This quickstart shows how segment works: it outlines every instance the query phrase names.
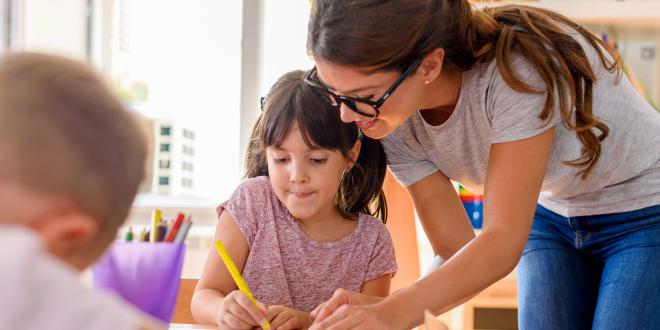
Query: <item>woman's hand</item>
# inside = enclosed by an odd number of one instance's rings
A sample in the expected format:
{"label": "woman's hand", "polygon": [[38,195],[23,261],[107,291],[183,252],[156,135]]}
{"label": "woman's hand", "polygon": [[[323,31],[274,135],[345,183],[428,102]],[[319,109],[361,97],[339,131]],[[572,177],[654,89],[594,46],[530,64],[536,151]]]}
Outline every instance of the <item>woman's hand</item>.
{"label": "woman's hand", "polygon": [[309,330],[317,330],[330,329],[334,330],[355,329],[394,329],[392,322],[387,315],[387,313],[380,311],[378,305],[366,305],[362,306],[354,305],[343,305],[338,308],[328,317],[321,321],[315,320]]}
{"label": "woman's hand", "polygon": [[251,329],[258,327],[266,322],[266,317],[267,313],[265,309],[257,308],[252,300],[247,297],[242,291],[234,290],[224,297],[220,306],[219,317],[216,323],[219,329]]}
{"label": "woman's hand", "polygon": [[332,298],[315,308],[311,313],[311,315],[315,322],[320,322],[332,314],[343,305],[365,305],[374,304],[384,299],[383,297],[370,296],[356,292],[343,289],[337,289],[334,293]]}
{"label": "woman's hand", "polygon": [[279,305],[275,305],[268,308],[268,319],[273,330],[305,329],[306,329],[311,325],[312,321],[310,314],[305,312]]}

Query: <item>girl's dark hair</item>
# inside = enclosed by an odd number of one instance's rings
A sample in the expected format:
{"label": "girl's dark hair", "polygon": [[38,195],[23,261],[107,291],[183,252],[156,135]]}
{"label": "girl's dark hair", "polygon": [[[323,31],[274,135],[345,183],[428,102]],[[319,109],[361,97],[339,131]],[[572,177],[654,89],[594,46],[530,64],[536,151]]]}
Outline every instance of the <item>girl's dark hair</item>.
{"label": "girl's dark hair", "polygon": [[355,123],[347,124],[341,121],[338,109],[321,99],[311,87],[304,83],[305,71],[293,71],[283,75],[271,88],[264,101],[261,114],[254,126],[246,155],[245,177],[250,178],[258,176],[268,175],[266,148],[270,146],[280,147],[294,121],[297,123],[306,144],[311,148],[319,148],[339,151],[344,157],[348,158],[348,152],[361,138],[361,149],[355,165],[344,175],[335,199],[335,205],[339,211],[347,217],[352,219],[359,211],[379,218],[385,222],[387,217],[387,207],[382,187],[386,171],[386,156],[380,141],[361,136]]}
{"label": "girl's dark hair", "polygon": [[[547,93],[544,109],[538,117],[547,120],[558,103],[562,120],[569,129],[575,131],[582,145],[581,157],[563,163],[581,169],[579,173],[585,180],[601,156],[601,143],[609,133],[608,126],[593,115],[593,86],[596,75],[583,48],[568,30],[575,30],[595,49],[602,64],[609,71],[621,75],[621,60],[615,50],[579,25],[552,11],[521,5],[508,5],[474,11],[467,0],[342,0],[314,0],[309,24],[307,47],[310,54],[339,64],[357,66],[375,66],[383,70],[403,70],[415,60],[424,57],[434,49],[441,48],[445,50],[445,66],[462,71],[469,70],[476,63],[494,60],[505,81],[516,91],[528,93]],[[512,66],[512,53],[519,53],[532,64],[545,83],[545,90],[536,89],[521,80],[515,73]]]}

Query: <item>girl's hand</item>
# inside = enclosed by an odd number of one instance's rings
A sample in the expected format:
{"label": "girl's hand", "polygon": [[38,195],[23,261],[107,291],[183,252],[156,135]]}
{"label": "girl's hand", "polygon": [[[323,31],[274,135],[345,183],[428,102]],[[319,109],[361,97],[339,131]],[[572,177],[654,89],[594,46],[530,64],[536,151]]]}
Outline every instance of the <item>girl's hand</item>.
{"label": "girl's hand", "polygon": [[312,323],[312,319],[308,313],[283,306],[276,305],[268,307],[268,319],[270,322],[272,330],[276,330],[303,329],[307,329]]}
{"label": "girl's hand", "polygon": [[378,303],[385,298],[381,297],[371,296],[343,289],[337,289],[334,293],[332,298],[315,308],[311,313],[311,315],[315,323],[322,321],[333,313],[343,305],[365,305]]}
{"label": "girl's hand", "polygon": [[238,290],[234,290],[224,297],[222,301],[219,313],[219,317],[216,323],[219,329],[251,329],[258,327],[266,322],[266,310],[258,308],[244,293]]}
{"label": "girl's hand", "polygon": [[315,320],[309,330],[316,330],[331,329],[335,330],[354,329],[395,329],[392,325],[392,320],[387,319],[387,314],[378,310],[377,305],[367,305],[363,306],[353,305],[343,305],[338,308],[329,316],[322,321]]}

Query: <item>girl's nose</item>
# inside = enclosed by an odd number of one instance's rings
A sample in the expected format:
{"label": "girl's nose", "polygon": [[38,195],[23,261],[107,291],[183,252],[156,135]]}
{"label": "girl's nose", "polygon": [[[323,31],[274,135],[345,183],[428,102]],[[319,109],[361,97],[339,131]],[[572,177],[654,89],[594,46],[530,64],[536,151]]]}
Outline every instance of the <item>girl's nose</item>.
{"label": "girl's nose", "polygon": [[290,180],[293,183],[305,183],[309,181],[309,179],[304,168],[305,167],[298,164],[293,164],[291,169]]}

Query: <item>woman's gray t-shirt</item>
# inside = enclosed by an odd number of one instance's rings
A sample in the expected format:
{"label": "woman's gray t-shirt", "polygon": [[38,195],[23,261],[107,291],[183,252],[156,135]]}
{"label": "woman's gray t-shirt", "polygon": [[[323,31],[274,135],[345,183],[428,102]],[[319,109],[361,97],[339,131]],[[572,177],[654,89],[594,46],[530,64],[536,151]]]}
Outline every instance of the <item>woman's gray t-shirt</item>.
{"label": "woman's gray t-shirt", "polygon": [[[563,161],[580,158],[581,144],[575,132],[570,131],[562,122],[557,107],[549,120],[540,120],[539,115],[543,110],[546,94],[529,94],[515,91],[506,83],[494,62],[477,65],[463,75],[460,97],[453,113],[446,122],[438,126],[429,125],[417,111],[394,132],[383,140],[390,168],[400,182],[408,186],[438,171],[476,193],[482,194],[491,144],[520,140],[537,135],[554,126],[555,134],[551,154],[538,203],[563,216],[578,216],[622,212],[660,204],[660,115],[634,89],[625,76],[617,81],[617,74],[608,72],[602,65],[595,50],[580,40],[598,77],[593,88],[593,113],[609,126],[609,136],[603,141],[600,159],[586,180],[582,180],[578,174],[580,169],[567,166]],[[523,81],[543,91],[545,85],[531,64],[519,55],[513,57],[513,69]]]}

